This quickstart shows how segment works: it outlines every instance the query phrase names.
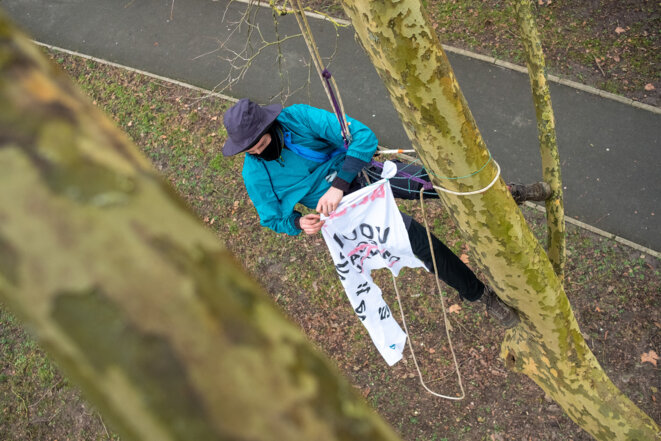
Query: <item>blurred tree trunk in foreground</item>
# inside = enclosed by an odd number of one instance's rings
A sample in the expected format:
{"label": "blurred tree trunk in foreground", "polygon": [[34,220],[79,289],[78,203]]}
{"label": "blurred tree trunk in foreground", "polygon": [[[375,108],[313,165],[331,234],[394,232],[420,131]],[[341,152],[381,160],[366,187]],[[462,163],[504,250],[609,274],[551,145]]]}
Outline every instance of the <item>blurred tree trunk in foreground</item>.
{"label": "blurred tree trunk in foreground", "polygon": [[[559,404],[574,421],[599,440],[645,440],[658,438],[659,427],[615,387],[605,374],[583,339],[563,288],[546,254],[529,229],[521,212],[512,199],[503,181],[499,180],[489,191],[471,196],[457,196],[439,192],[441,199],[469,244],[480,268],[499,295],[518,310],[522,320],[520,324],[506,333],[501,352],[507,366],[530,377]],[[481,168],[488,162],[489,154],[439,41],[425,17],[420,0],[342,0],[345,10],[352,21],[358,37],[387,88],[394,106],[415,149],[436,185],[462,192],[483,189],[493,180],[497,171],[493,161],[478,174],[460,180],[442,180],[434,176],[466,176]]]}
{"label": "blurred tree trunk in foreground", "polygon": [[28,39],[18,34],[0,11],[0,298],[20,317],[67,374],[79,385],[124,439],[140,441],[271,440],[398,440],[397,436],[364,402],[323,356],[315,350],[296,327],[286,320],[259,286],[252,281],[208,229],[203,226],[124,135],[74,88],[66,76],[54,67]]}

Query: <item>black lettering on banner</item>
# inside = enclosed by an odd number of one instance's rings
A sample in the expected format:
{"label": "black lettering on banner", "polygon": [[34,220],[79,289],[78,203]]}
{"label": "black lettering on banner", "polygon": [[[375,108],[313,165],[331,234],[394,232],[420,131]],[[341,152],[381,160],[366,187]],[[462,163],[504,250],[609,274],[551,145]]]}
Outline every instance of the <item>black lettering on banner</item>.
{"label": "black lettering on banner", "polygon": [[366,318],[366,315],[362,314],[365,312],[366,308],[366,306],[364,300],[362,300],[358,307],[355,310],[355,311],[358,315],[358,316],[363,322]]}
{"label": "black lettering on banner", "polygon": [[369,239],[371,239],[374,237],[374,233],[371,225],[364,223],[360,225],[360,230],[363,236]]}
{"label": "black lettering on banner", "polygon": [[390,228],[391,227],[386,227],[383,233],[383,236],[379,237],[379,235],[381,228],[378,226],[376,226],[377,236],[379,243],[384,244],[387,240],[389,234]]}
{"label": "black lettering on banner", "polygon": [[388,262],[391,264],[393,264],[401,260],[401,258],[397,256],[391,256],[390,258],[389,256]]}
{"label": "black lettering on banner", "polygon": [[351,265],[353,266],[360,272],[362,271],[362,267],[361,265],[356,263],[356,261],[360,261],[362,257],[360,254],[357,253],[350,256],[351,261]]}
{"label": "black lettering on banner", "polygon": [[356,296],[359,296],[364,293],[368,293],[371,289],[370,285],[369,287],[369,282],[366,282],[357,286]]}
{"label": "black lettering on banner", "polygon": [[391,314],[388,306],[386,305],[382,307],[381,308],[380,306],[378,310],[380,315],[380,320],[383,320],[391,316]]}
{"label": "black lettering on banner", "polygon": [[344,261],[344,262],[340,264],[335,264],[335,268],[341,281],[346,280],[346,276],[345,278],[344,275],[349,273],[349,269],[347,267],[346,271],[344,268],[348,266],[349,262],[348,261]]}
{"label": "black lettering on banner", "polygon": [[339,244],[340,248],[343,248],[344,246],[344,244],[338,236],[337,234],[334,234],[333,239]]}
{"label": "black lettering on banner", "polygon": [[341,235],[347,240],[354,241],[357,237],[357,229],[354,229],[351,234],[353,234],[353,237],[348,237],[344,235]]}

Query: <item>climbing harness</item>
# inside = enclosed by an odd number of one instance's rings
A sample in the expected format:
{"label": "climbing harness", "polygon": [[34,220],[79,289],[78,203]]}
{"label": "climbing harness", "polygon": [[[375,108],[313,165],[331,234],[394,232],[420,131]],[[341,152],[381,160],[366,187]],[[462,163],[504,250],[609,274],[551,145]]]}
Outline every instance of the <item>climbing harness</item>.
{"label": "climbing harness", "polygon": [[[311,57],[330,103],[338,120],[340,127],[345,149],[349,147],[351,136],[340,94],[335,80],[329,70],[325,68],[303,9],[299,0],[291,0],[298,10],[294,14]],[[478,190],[461,192],[434,185],[430,180],[425,180],[415,173],[409,173],[405,171],[405,167],[397,172],[397,175],[406,178],[409,182],[409,188],[393,187],[411,191],[410,185],[411,181],[421,184],[420,191],[420,197],[422,212],[429,242],[430,249],[433,249],[431,234],[424,210],[424,194],[436,194],[433,189],[449,194],[460,196],[468,196],[483,193],[490,189],[500,177],[501,169],[489,151],[489,157],[483,166],[476,171],[465,176],[451,177],[444,177],[432,175],[438,179],[457,180],[472,177],[483,171],[492,160],[497,169],[495,175],[488,185]],[[454,363],[461,394],[457,397],[443,395],[429,389],[425,383],[415,355],[410,335],[407,342],[422,385],[431,395],[451,400],[461,400],[466,398],[459,367],[453,347],[450,332],[450,325],[446,310],[441,287],[438,277],[435,277],[443,313],[446,334]],[[367,167],[364,171],[368,180],[372,179],[379,180],[378,172],[374,169],[383,169],[383,163],[373,160],[370,162],[372,172]],[[394,274],[393,282],[405,332],[409,335],[399,292]],[[379,151],[380,154],[398,154],[414,152],[416,150],[389,149]],[[437,274],[437,264],[433,251],[432,258],[434,274]]]}

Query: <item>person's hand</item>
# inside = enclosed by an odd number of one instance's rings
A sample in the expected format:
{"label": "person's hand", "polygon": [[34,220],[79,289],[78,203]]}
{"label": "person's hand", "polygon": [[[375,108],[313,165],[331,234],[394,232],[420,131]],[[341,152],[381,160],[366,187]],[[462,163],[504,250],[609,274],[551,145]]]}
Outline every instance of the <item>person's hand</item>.
{"label": "person's hand", "polygon": [[311,235],[316,233],[320,231],[324,223],[325,222],[320,220],[320,215],[316,214],[308,214],[301,217],[299,221],[299,224],[301,228],[306,234]]}
{"label": "person's hand", "polygon": [[316,212],[323,213],[326,217],[337,208],[341,200],[344,195],[343,191],[339,189],[334,187],[330,187],[328,191],[321,197],[316,208]]}

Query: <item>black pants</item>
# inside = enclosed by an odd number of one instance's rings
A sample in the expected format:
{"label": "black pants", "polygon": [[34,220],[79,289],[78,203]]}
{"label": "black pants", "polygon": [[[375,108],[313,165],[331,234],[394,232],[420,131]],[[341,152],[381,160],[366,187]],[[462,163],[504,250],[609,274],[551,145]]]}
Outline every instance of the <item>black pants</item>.
{"label": "black pants", "polygon": [[[437,266],[437,277],[448,285],[457,290],[462,298],[471,301],[476,301],[483,295],[484,285],[466,265],[440,240],[432,234],[432,247]],[[425,264],[429,271],[433,271],[432,251],[430,250],[429,243],[425,227],[406,214],[401,212],[411,244],[413,253]],[[394,196],[401,199],[418,199],[420,189],[423,184],[412,180],[406,177],[395,176],[390,181]],[[404,164],[398,161],[394,161],[397,165],[398,171],[403,170],[408,174],[428,180],[428,176],[422,167],[416,165]],[[372,166],[366,170],[369,176],[379,177],[381,171],[376,167]],[[352,184],[352,191],[361,187],[367,183],[364,177],[359,177],[355,182],[356,188]],[[439,198],[435,192],[431,191],[424,194],[424,198]]]}

